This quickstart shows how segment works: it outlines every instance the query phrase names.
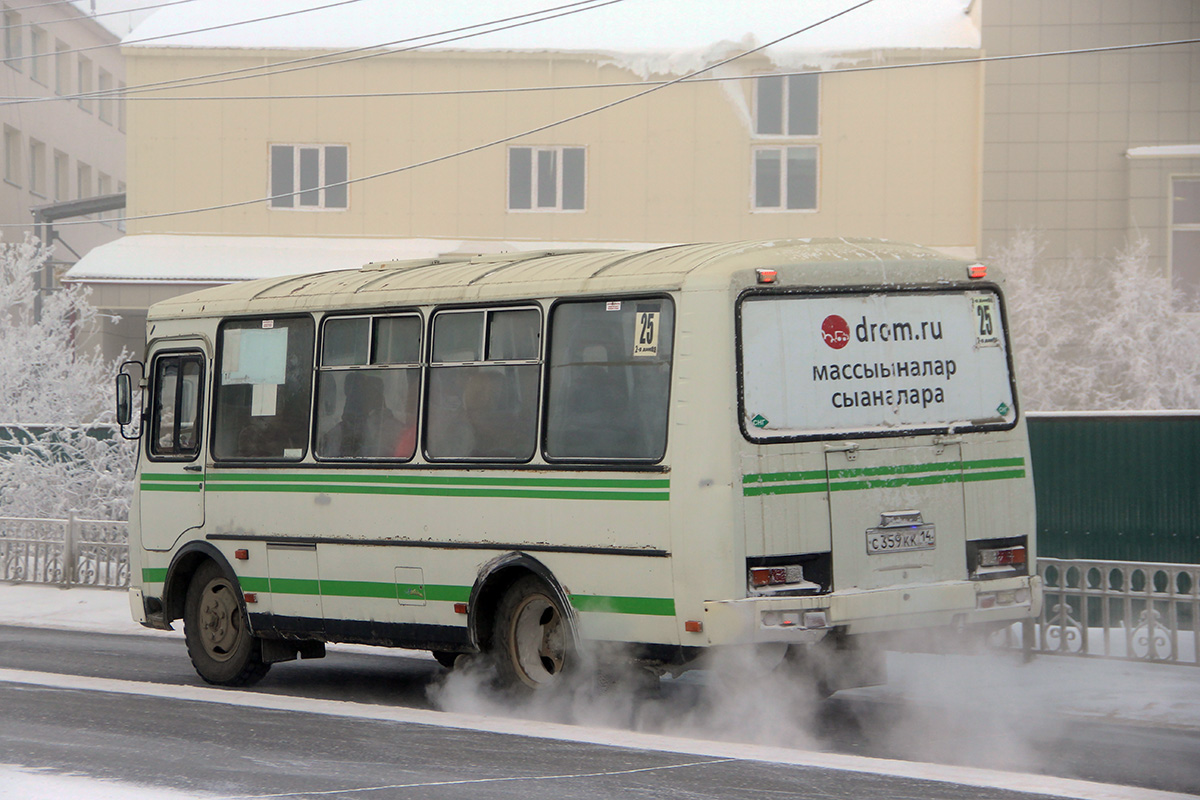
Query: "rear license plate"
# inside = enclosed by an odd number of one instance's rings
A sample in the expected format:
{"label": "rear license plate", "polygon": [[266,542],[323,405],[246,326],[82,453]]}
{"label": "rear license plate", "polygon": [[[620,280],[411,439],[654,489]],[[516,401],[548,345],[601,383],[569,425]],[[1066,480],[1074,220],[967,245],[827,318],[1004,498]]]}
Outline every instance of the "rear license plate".
{"label": "rear license plate", "polygon": [[932,524],[893,528],[874,528],[866,530],[866,547],[868,555],[935,549],[935,530]]}

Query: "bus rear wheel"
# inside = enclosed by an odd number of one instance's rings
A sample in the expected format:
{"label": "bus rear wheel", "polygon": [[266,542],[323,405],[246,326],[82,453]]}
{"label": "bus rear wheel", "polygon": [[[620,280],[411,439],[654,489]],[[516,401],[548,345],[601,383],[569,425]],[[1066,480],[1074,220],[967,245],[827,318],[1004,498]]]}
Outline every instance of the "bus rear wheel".
{"label": "bus rear wheel", "polygon": [[236,586],[213,561],[207,561],[197,569],[188,586],[184,609],[185,640],[190,659],[200,677],[208,683],[227,686],[248,686],[260,680],[270,668],[270,664],[263,661],[259,640],[250,632]]}
{"label": "bus rear wheel", "polygon": [[493,649],[498,676],[502,686],[524,692],[544,689],[558,681],[563,674],[573,667],[576,659],[570,623],[556,596],[545,583],[533,575],[528,575],[517,580],[506,592],[497,610]]}

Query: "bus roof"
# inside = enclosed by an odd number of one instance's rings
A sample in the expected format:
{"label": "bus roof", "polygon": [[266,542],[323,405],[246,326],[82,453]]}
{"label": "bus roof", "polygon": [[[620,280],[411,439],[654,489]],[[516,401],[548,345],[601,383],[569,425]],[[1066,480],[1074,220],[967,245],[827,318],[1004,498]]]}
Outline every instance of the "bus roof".
{"label": "bus roof", "polygon": [[[692,289],[729,289],[737,274],[749,275],[757,268],[787,268],[780,276],[787,284],[898,283],[964,278],[964,262],[920,246],[875,239],[797,239],[672,245],[646,250],[565,250],[476,255],[448,255],[433,259],[370,263],[357,270],[345,270],[232,283],[171,298],[151,306],[148,319],[308,311],[343,308],[366,308],[434,303],[458,303],[614,292]],[[847,274],[850,265],[875,266],[877,275],[868,279],[860,273]]]}

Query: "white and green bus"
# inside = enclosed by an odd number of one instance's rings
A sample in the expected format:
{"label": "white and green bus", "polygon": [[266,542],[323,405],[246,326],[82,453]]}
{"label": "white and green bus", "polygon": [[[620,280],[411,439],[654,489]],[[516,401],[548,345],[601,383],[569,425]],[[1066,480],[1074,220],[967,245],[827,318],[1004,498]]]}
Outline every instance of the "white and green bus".
{"label": "white and green bus", "polygon": [[[229,284],[159,303],[149,312],[139,462],[130,530],[132,616],[147,627],[166,628],[182,618],[190,658],[206,682],[251,684],[276,661],[323,655],[330,641],[430,650],[447,666],[463,653],[491,657],[502,681],[517,688],[553,685],[589,645],[615,645],[642,666],[676,670],[717,647],[786,649],[795,663],[815,663],[814,650],[851,654],[891,632],[1009,623],[1037,614],[1042,594],[1033,564],[1035,523],[1029,451],[1014,382],[1001,285],[983,267],[918,247],[874,240],[797,240],[674,246],[651,250],[522,253],[369,264],[358,270]],[[871,677],[848,662],[823,677],[834,688]],[[118,375],[118,416],[131,423],[132,376]]]}

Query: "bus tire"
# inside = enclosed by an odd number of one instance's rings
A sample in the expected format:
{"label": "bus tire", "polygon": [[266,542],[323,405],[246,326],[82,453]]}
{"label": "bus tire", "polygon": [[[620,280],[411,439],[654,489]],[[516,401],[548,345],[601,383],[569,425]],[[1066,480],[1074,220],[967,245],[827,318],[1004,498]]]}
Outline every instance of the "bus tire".
{"label": "bus tire", "polygon": [[523,693],[542,690],[559,681],[560,677],[574,666],[576,659],[570,622],[554,593],[542,580],[533,575],[527,575],[514,582],[504,595],[497,609],[492,651],[499,681],[503,687]]}
{"label": "bus tire", "polygon": [[226,686],[246,686],[256,683],[268,672],[271,665],[263,660],[259,641],[249,629],[236,584],[230,580],[214,561],[206,561],[197,568],[190,581],[184,605],[184,622],[186,646],[193,665],[202,679],[211,684]]}

